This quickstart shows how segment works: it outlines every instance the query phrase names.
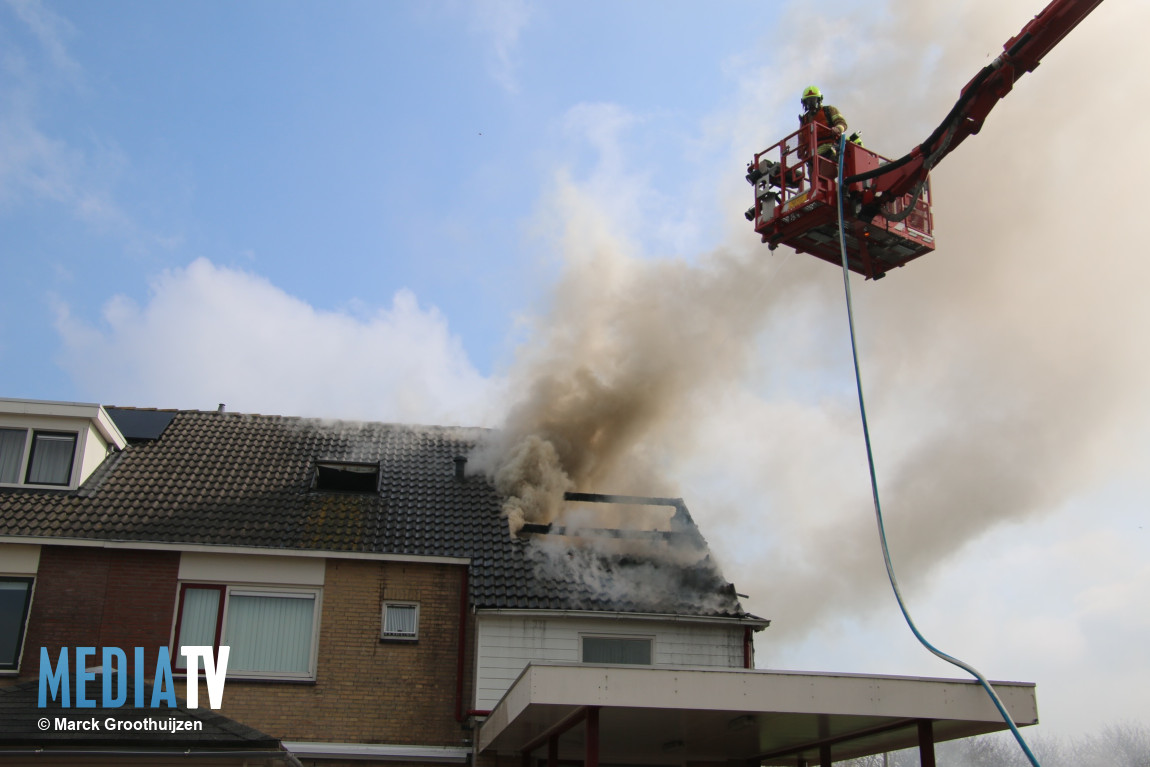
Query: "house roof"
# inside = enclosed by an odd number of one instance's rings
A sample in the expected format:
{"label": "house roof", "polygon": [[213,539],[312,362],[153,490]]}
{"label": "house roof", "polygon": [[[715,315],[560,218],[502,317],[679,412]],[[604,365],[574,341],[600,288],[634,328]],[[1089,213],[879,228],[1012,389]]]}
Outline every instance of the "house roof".
{"label": "house roof", "polygon": [[[472,428],[424,427],[198,411],[139,411],[117,407],[109,410],[116,419],[148,427],[168,419],[155,440],[137,439],[110,458],[78,489],[71,492],[10,489],[0,492],[0,535],[334,552],[469,558],[472,605],[479,609],[536,609],[614,611],[747,618],[731,586],[722,578],[689,514],[679,515],[677,534],[695,541],[699,556],[687,561],[662,556],[667,540],[632,543],[623,550],[593,548],[567,535],[512,537],[501,511],[502,500],[483,476],[456,478],[455,457],[468,455],[486,431]],[[317,462],[379,463],[379,493],[324,492],[312,490]],[[163,418],[141,417],[139,413],[163,413]]]}

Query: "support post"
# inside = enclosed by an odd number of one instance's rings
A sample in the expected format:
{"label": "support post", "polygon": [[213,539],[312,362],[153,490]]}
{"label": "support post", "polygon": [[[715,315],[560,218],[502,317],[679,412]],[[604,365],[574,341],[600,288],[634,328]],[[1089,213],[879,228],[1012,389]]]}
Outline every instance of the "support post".
{"label": "support post", "polygon": [[598,706],[592,706],[587,709],[585,725],[585,754],[584,767],[599,767],[599,714],[600,710]]}
{"label": "support post", "polygon": [[558,767],[558,735],[552,735],[548,741],[548,767]]}
{"label": "support post", "polygon": [[820,743],[819,749],[820,759],[820,767],[832,767],[831,747],[829,743]]}
{"label": "support post", "polygon": [[919,740],[920,762],[921,767],[936,767],[933,732],[933,725],[931,720],[923,719],[918,721],[918,734]]}

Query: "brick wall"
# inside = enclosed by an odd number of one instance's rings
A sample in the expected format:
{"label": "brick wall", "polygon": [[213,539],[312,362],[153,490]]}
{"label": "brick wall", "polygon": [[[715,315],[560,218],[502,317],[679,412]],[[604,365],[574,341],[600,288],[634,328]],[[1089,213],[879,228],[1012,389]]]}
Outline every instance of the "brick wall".
{"label": "brick wall", "polygon": [[43,546],[41,552],[18,681],[38,679],[41,646],[46,647],[53,662],[58,658],[61,647],[91,646],[98,648],[109,646],[124,648],[131,663],[131,647],[145,647],[145,669],[155,670],[158,647],[169,645],[179,564],[179,553],[58,546]]}
{"label": "brick wall", "polygon": [[[459,746],[466,744],[471,734],[456,720],[460,605],[465,566],[328,559],[323,591],[316,681],[307,683],[227,680],[221,714],[278,738],[289,740]],[[41,555],[19,677],[0,678],[0,685],[38,679],[40,647],[45,645],[54,661],[62,647],[146,647],[145,669],[155,670],[157,647],[169,645],[178,587],[179,553],[44,546]],[[382,602],[386,600],[419,602],[419,639],[415,642],[380,641]],[[468,612],[465,625],[462,709],[470,708],[473,697],[474,622]],[[200,684],[201,705],[208,705],[206,685]],[[176,693],[183,699],[183,678],[175,679]]]}
{"label": "brick wall", "polygon": [[[311,683],[227,681],[220,713],[276,737],[286,740],[461,746],[468,734],[455,719],[459,636],[460,601],[464,566],[328,559],[324,586],[316,681]],[[419,637],[417,642],[380,641],[382,603],[386,599],[419,602]],[[470,705],[470,654],[464,669],[464,708]],[[201,700],[206,700],[206,688],[201,684]]]}

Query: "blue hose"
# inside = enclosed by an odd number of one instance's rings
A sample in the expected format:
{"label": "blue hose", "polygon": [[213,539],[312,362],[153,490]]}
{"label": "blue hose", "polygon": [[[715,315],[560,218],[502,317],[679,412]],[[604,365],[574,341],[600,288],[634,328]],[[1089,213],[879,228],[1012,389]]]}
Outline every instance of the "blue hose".
{"label": "blue hose", "polygon": [[909,613],[902,596],[894,570],[886,537],[879,496],[876,474],[863,393],[855,333],[845,233],[843,198],[844,159],[846,146],[845,133],[840,136],[838,151],[837,201],[839,224],[839,233],[847,311],[855,376],[875,513],[881,546],[888,578],[904,619],[917,640],[928,650],[939,658],[964,670],[976,678],[991,699],[1032,765],[1040,767],[1039,763],[993,688],[983,675],[972,666],[934,647],[919,631]]}

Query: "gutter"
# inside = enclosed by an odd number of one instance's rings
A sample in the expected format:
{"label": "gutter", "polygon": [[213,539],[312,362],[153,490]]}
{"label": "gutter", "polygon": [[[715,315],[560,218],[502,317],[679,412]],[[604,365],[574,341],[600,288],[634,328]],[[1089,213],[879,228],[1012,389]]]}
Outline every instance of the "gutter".
{"label": "gutter", "polygon": [[164,551],[294,557],[302,558],[346,559],[456,565],[469,565],[472,558],[464,557],[431,556],[331,550],[268,548],[261,547],[187,543],[171,543],[145,540],[66,538],[46,536],[10,536],[0,536],[0,544],[17,544],[51,546],[61,546],[156,551]]}
{"label": "gutter", "polygon": [[533,609],[491,608],[476,610],[477,615],[489,615],[536,618],[545,617],[618,619],[729,625],[745,626],[757,631],[769,626],[772,621],[748,614],[742,617],[708,616],[650,613],[634,613],[619,611],[553,610]]}
{"label": "gutter", "polygon": [[463,698],[465,663],[467,612],[469,593],[469,574],[468,567],[464,567],[462,571],[460,600],[456,678],[455,703],[455,717],[457,722],[462,722],[464,717],[463,708]]}
{"label": "gutter", "polygon": [[463,764],[469,760],[471,749],[467,747],[452,747],[351,743],[309,742],[284,741],[282,745],[298,758],[313,759],[344,759]]}

